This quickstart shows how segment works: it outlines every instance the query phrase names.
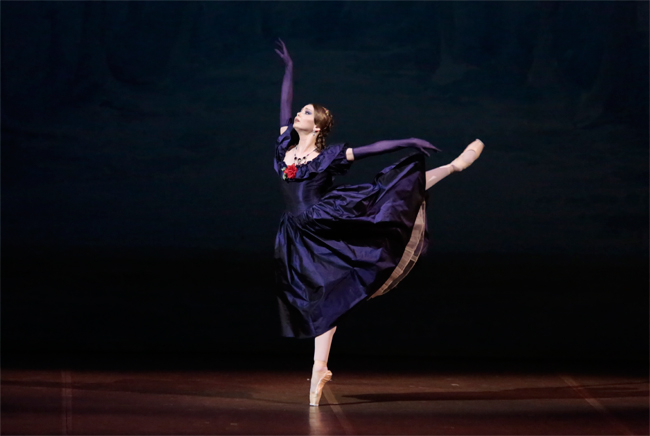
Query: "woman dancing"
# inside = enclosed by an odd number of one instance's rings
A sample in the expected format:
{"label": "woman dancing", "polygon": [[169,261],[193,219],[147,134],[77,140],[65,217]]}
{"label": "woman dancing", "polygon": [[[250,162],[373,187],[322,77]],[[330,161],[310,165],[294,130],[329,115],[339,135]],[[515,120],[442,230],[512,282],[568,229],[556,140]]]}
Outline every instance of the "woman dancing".
{"label": "woman dancing", "polygon": [[[332,378],[327,366],[332,339],[339,321],[348,311],[362,301],[384,294],[394,287],[406,276],[421,254],[426,251],[428,238],[426,220],[427,189],[453,172],[462,171],[478,158],[483,148],[481,140],[473,141],[459,157],[447,165],[426,171],[424,159],[431,151],[440,151],[427,141],[415,138],[381,141],[353,149],[344,144],[325,145],[325,139],[333,126],[333,118],[329,110],[318,104],[306,104],[291,121],[293,63],[284,43],[279,39],[276,51],[285,63],[285,72],[282,87],[280,118],[280,135],[276,143],[274,167],[281,185],[286,207],[281,219],[275,243],[277,293],[283,337],[315,338],[314,359],[310,390],[310,405],[318,406],[324,385]],[[418,151],[381,171],[370,184],[333,186],[333,176],[346,173],[354,161],[408,147]]]}

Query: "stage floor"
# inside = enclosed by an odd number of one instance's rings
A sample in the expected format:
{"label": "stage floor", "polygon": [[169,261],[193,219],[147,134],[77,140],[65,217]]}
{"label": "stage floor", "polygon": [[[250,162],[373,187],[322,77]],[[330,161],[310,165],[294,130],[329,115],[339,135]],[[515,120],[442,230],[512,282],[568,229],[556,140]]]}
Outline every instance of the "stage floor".
{"label": "stage floor", "polygon": [[304,359],[261,356],[225,357],[149,355],[71,355],[63,356],[21,354],[2,358],[2,434],[255,434],[310,434],[545,435],[647,435],[649,431],[648,367],[646,362],[597,364],[520,361],[456,361],[431,358],[330,358],[333,380],[326,385],[320,407],[309,407],[308,402],[310,362]]}

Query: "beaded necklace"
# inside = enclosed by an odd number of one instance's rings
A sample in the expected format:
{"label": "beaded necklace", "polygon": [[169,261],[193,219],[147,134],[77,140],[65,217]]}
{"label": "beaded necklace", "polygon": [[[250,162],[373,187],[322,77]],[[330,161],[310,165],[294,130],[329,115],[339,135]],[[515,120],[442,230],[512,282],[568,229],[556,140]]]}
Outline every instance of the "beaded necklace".
{"label": "beaded necklace", "polygon": [[315,149],[313,149],[308,153],[302,157],[301,158],[297,158],[297,145],[294,149],[294,165],[298,166],[299,165],[306,163],[306,160],[309,155],[315,151]]}
{"label": "beaded necklace", "polygon": [[294,149],[294,162],[290,165],[286,166],[285,162],[285,167],[282,171],[284,180],[290,179],[294,179],[296,175],[297,171],[297,167],[306,164],[306,160],[309,155],[315,151],[315,149],[313,149],[308,153],[304,156],[300,158],[297,157],[297,145]]}

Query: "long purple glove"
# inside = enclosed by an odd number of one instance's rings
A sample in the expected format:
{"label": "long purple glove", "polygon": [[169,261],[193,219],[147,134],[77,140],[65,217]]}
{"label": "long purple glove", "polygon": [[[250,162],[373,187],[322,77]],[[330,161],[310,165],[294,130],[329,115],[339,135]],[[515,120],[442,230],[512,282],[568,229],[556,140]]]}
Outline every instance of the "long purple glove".
{"label": "long purple glove", "polygon": [[408,147],[416,149],[427,156],[430,155],[429,151],[439,152],[440,150],[428,142],[424,140],[416,138],[408,138],[410,139],[392,140],[387,140],[381,141],[368,145],[351,149],[355,160],[362,159],[366,157],[383,154]]}
{"label": "long purple glove", "polygon": [[286,126],[289,124],[291,117],[291,107],[293,95],[293,85],[292,81],[293,75],[293,63],[291,58],[283,41],[279,37],[277,43],[280,49],[275,49],[276,53],[281,57],[285,65],[285,72],[283,80],[281,97],[280,120],[280,127]]}

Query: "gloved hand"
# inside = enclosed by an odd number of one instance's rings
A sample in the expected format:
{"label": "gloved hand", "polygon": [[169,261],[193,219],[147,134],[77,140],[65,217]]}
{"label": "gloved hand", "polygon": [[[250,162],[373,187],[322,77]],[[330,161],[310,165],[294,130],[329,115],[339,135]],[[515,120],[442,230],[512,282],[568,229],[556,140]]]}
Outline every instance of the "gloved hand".
{"label": "gloved hand", "polygon": [[351,149],[355,160],[362,159],[366,157],[383,154],[408,147],[413,148],[428,156],[430,155],[429,151],[439,152],[440,150],[427,141],[417,138],[410,138],[408,139],[380,141],[372,144]]}
{"label": "gloved hand", "polygon": [[293,63],[291,58],[283,41],[279,38],[276,42],[280,49],[275,49],[275,51],[282,59],[285,65],[285,72],[282,85],[280,117],[280,126],[283,127],[288,125],[291,118],[291,108],[293,93],[293,85],[292,81],[293,71]]}

